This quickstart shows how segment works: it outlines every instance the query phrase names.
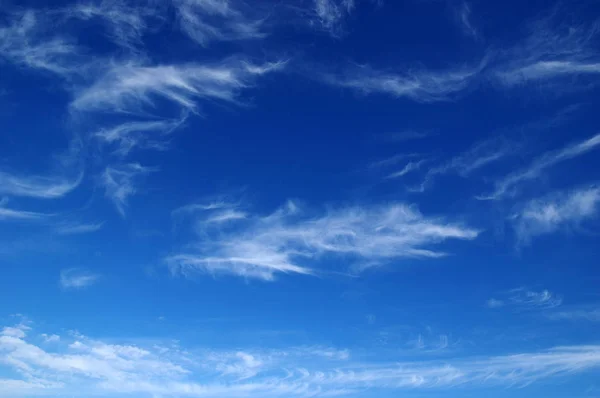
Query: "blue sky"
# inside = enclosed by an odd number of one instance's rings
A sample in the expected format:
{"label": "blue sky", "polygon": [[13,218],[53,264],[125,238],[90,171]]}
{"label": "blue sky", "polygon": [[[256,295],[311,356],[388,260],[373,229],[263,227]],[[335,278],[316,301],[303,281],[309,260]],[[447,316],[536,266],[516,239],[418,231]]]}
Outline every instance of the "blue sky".
{"label": "blue sky", "polygon": [[74,2],[0,1],[0,397],[366,397],[600,397],[600,273],[599,269],[600,135],[598,119],[600,63],[600,4],[593,1],[550,2],[430,0],[255,0],[86,0]]}

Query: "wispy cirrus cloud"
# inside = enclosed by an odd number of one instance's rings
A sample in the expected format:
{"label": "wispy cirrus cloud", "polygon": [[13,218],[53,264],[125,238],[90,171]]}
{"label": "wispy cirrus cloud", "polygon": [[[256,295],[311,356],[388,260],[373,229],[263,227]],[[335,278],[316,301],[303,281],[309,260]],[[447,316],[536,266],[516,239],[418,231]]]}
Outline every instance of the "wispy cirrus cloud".
{"label": "wispy cirrus cloud", "polygon": [[368,66],[358,66],[341,74],[322,74],[321,77],[324,82],[334,86],[350,89],[366,95],[373,94],[384,94],[399,98],[406,98],[417,102],[428,103],[453,100],[458,95],[468,89],[477,77],[481,67],[439,71],[417,70],[408,70],[404,72],[382,71],[376,70]]}
{"label": "wispy cirrus cloud", "polygon": [[135,121],[127,122],[111,127],[104,128],[92,135],[102,143],[113,148],[113,153],[121,157],[125,156],[135,149],[165,149],[166,145],[163,140],[165,136],[169,135],[182,126],[188,116],[185,114],[179,119],[175,119],[144,121]]}
{"label": "wispy cirrus cloud", "polygon": [[[545,83],[565,77],[573,77],[596,74],[600,73],[600,57],[596,51],[600,22],[596,20],[589,23],[572,23],[569,19],[570,11],[556,5],[549,14],[536,20],[528,26],[529,36],[521,43],[498,54],[502,62],[493,70],[492,75],[500,83],[509,87],[531,83]],[[573,89],[576,82],[571,78],[566,85],[561,85],[566,89]]]}
{"label": "wispy cirrus cloud", "polygon": [[49,16],[42,12],[31,10],[15,11],[8,14],[8,24],[0,27],[0,57],[20,66],[53,73],[63,77],[67,77],[81,72],[78,68],[81,64],[79,55],[81,51],[69,38],[53,34],[49,20]]}
{"label": "wispy cirrus cloud", "polygon": [[230,102],[236,102],[238,93],[252,84],[253,78],[283,68],[285,62],[276,62],[259,65],[237,59],[233,59],[211,65],[190,64],[178,65],[143,66],[132,64],[116,64],[95,83],[79,92],[70,106],[74,111],[104,111],[130,113],[141,113],[145,111],[155,109],[158,100],[166,100],[182,108],[193,112],[197,112],[197,101],[201,99]]}
{"label": "wispy cirrus cloud", "polygon": [[12,174],[4,171],[0,171],[0,194],[15,196],[29,197],[43,199],[54,199],[62,197],[78,187],[83,178],[83,173],[81,172],[74,176],[70,177],[63,175],[50,175],[46,176],[34,175],[26,175]]}
{"label": "wispy cirrus cloud", "polygon": [[560,311],[554,311],[547,314],[546,313],[546,317],[551,320],[562,321],[579,321],[600,322],[600,306],[597,305],[592,307],[590,306],[570,308],[566,308]]}
{"label": "wispy cirrus cloud", "polygon": [[364,390],[400,393],[417,389],[445,391],[491,386],[515,387],[597,369],[600,365],[600,347],[595,345],[565,346],[538,351],[472,358],[447,359],[442,361],[366,362],[357,361],[345,362],[347,356],[332,360],[325,357],[315,357],[308,351],[292,347],[269,351],[239,350],[198,352],[189,347],[182,348],[168,344],[143,345],[128,343],[121,344],[90,338],[74,332],[71,336],[59,336],[61,347],[51,352],[36,344],[30,329],[5,328],[0,334],[0,349],[4,354],[2,366],[18,375],[0,380],[3,391],[13,396],[42,393],[48,396],[64,396],[74,393],[92,395],[118,396],[123,394],[174,395],[192,397],[246,397],[250,395],[273,397],[285,395],[289,396],[338,395],[359,396]]}
{"label": "wispy cirrus cloud", "polygon": [[64,289],[81,289],[90,286],[95,283],[99,280],[100,276],[85,269],[79,268],[69,268],[61,271],[59,280],[60,286]]}
{"label": "wispy cirrus cloud", "polygon": [[199,251],[174,254],[165,259],[174,272],[185,274],[200,271],[217,274],[227,274],[272,281],[277,273],[311,274],[322,271],[311,266],[325,256],[344,258],[358,270],[396,258],[439,258],[448,254],[433,248],[437,244],[451,239],[472,240],[478,236],[478,230],[437,218],[423,216],[413,207],[402,204],[362,207],[352,207],[336,209],[316,217],[306,215],[291,201],[285,206],[266,216],[247,216],[244,226],[237,224],[234,230],[219,230],[215,237],[209,237],[204,230],[195,244]]}
{"label": "wispy cirrus cloud", "polygon": [[239,0],[173,0],[182,31],[199,44],[206,46],[213,41],[225,41],[259,39],[264,38],[268,35],[263,29],[263,24],[269,13],[257,14],[257,8]]}
{"label": "wispy cirrus cloud", "polygon": [[469,36],[477,40],[480,36],[478,30],[474,26],[472,22],[472,14],[471,5],[465,1],[456,9],[456,16],[461,28],[465,35]]}
{"label": "wispy cirrus cloud", "polygon": [[106,167],[101,177],[101,184],[105,190],[105,194],[113,203],[120,214],[124,217],[129,197],[133,195],[137,192],[136,184],[136,180],[140,177],[154,171],[155,169],[143,166],[137,163],[124,164]]}
{"label": "wispy cirrus cloud", "polygon": [[63,235],[75,235],[91,233],[99,231],[104,225],[104,222],[91,223],[71,222],[64,222],[56,226],[55,230],[58,234]]}
{"label": "wispy cirrus cloud", "polygon": [[143,35],[149,30],[152,25],[157,26],[165,18],[161,16],[166,14],[167,8],[158,3],[149,1],[139,1],[134,4],[129,4],[125,1],[119,0],[86,0],[61,9],[59,12],[67,18],[73,18],[85,21],[96,20],[101,22],[105,27],[108,37],[118,46],[132,50],[138,50],[143,44]]}
{"label": "wispy cirrus cloud", "polygon": [[547,290],[537,291],[528,289],[524,287],[520,287],[504,293],[500,299],[496,298],[489,299],[486,304],[489,308],[494,309],[505,307],[520,311],[543,310],[547,310],[555,308],[561,305],[563,301],[561,297]]}
{"label": "wispy cirrus cloud", "polygon": [[31,221],[40,220],[45,218],[49,216],[48,214],[42,213],[19,210],[13,209],[6,207],[6,203],[0,200],[0,221]]}
{"label": "wispy cirrus cloud", "polygon": [[514,226],[519,240],[526,243],[536,236],[551,233],[564,228],[575,228],[584,221],[592,218],[597,215],[600,202],[600,188],[596,186],[581,188],[567,192],[555,193],[544,198],[531,200],[513,217]]}
{"label": "wispy cirrus cloud", "polygon": [[513,196],[517,191],[517,187],[524,182],[532,180],[540,176],[548,169],[560,163],[583,155],[593,150],[597,149],[600,145],[600,133],[589,138],[579,142],[572,143],[561,149],[546,153],[534,159],[528,167],[516,171],[496,181],[495,185],[495,189],[491,194],[478,196],[478,199],[485,200],[496,200],[501,199],[507,196]]}

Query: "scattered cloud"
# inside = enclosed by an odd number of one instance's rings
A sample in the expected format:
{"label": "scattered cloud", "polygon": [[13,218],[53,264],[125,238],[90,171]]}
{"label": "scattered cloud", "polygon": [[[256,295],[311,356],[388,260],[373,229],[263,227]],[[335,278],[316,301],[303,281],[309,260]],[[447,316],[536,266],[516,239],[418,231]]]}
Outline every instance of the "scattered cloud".
{"label": "scattered cloud", "polygon": [[129,5],[125,1],[117,0],[89,0],[81,2],[75,4],[62,10],[62,13],[68,18],[76,18],[84,21],[97,20],[101,22],[105,27],[109,38],[118,46],[132,50],[136,50],[142,46],[142,40],[143,36],[149,28],[149,25],[155,25],[159,24],[166,9],[161,9],[159,3],[148,1],[144,1],[136,2],[135,6]]}
{"label": "scattered cloud", "polygon": [[55,230],[58,234],[63,235],[73,235],[91,233],[98,231],[104,226],[104,222],[100,222],[98,223],[63,223],[57,226]]}
{"label": "scattered cloud", "polygon": [[478,236],[478,230],[437,218],[425,217],[414,208],[403,204],[393,204],[370,207],[351,207],[332,210],[317,217],[308,217],[291,201],[285,206],[266,216],[248,216],[244,226],[237,225],[233,231],[220,229],[214,238],[202,231],[195,246],[200,248],[199,252],[187,252],[169,256],[166,260],[174,272],[185,274],[200,271],[217,274],[227,273],[249,278],[273,280],[276,273],[312,274],[319,271],[307,264],[316,263],[324,256],[336,256],[345,259],[358,270],[381,263],[394,258],[439,258],[448,254],[432,248],[437,244],[451,239],[472,240]]}
{"label": "scattered cloud", "polygon": [[79,268],[69,268],[61,271],[60,276],[60,284],[62,288],[67,289],[81,289],[89,286],[95,283],[99,280],[99,275],[93,273],[87,270]]}
{"label": "scattered cloud", "polygon": [[259,39],[265,38],[268,34],[262,30],[264,21],[267,15],[261,16],[257,13],[257,8],[239,0],[174,0],[173,3],[176,9],[182,31],[192,39],[201,45],[206,46],[213,41],[225,41]]}
{"label": "scattered cloud", "polygon": [[107,167],[102,175],[101,182],[105,189],[105,194],[114,204],[119,213],[124,217],[128,199],[137,192],[135,185],[135,180],[139,177],[147,174],[155,169],[143,166],[138,163],[131,163],[120,165]]}
{"label": "scattered cloud", "polygon": [[[509,87],[535,82],[541,83],[565,77],[574,77],[600,73],[600,57],[596,51],[598,34],[598,20],[588,24],[575,24],[564,22],[570,13],[560,7],[555,7],[550,14],[535,21],[528,26],[529,32],[529,37],[513,48],[505,51],[499,55],[503,62],[494,69],[493,76],[502,84]],[[562,85],[566,90],[556,90],[565,91],[573,88],[575,81],[571,78],[567,85]]]}
{"label": "scattered cloud", "polygon": [[551,233],[563,228],[572,228],[597,215],[600,199],[600,188],[596,186],[582,188],[564,193],[556,193],[545,198],[532,200],[528,202],[518,214],[513,217],[514,226],[518,237],[521,242],[528,242],[534,236]]}
{"label": "scattered cloud", "polygon": [[515,387],[570,374],[588,371],[600,367],[600,346],[590,345],[557,347],[535,352],[524,352],[507,355],[453,359],[443,361],[383,362],[365,362],[357,361],[338,363],[349,359],[345,355],[332,361],[310,355],[310,350],[293,348],[256,352],[243,350],[199,353],[191,348],[183,349],[168,343],[149,346],[109,343],[77,334],[68,337],[60,336],[61,348],[50,352],[35,344],[28,334],[29,329],[5,328],[0,335],[0,349],[3,353],[3,366],[19,375],[17,379],[1,379],[1,385],[14,395],[43,393],[50,396],[63,396],[75,393],[89,395],[147,394],[155,396],[172,395],[191,397],[237,397],[256,395],[271,397],[280,396],[335,395],[357,393],[365,390],[402,392],[417,389],[458,389],[476,386],[496,386]]}
{"label": "scattered cloud", "polygon": [[479,38],[479,33],[473,25],[471,21],[472,15],[471,7],[468,2],[463,2],[457,10],[457,17],[461,27],[465,35],[469,36],[476,39]]}
{"label": "scattered cloud", "polygon": [[123,123],[119,125],[102,129],[94,134],[94,137],[102,143],[114,147],[113,153],[122,157],[127,155],[134,149],[165,149],[167,145],[160,139],[170,134],[180,127],[185,121],[188,116],[184,114],[180,119],[168,120],[138,121]]}
{"label": "scattered cloud", "polygon": [[28,221],[39,220],[47,217],[48,214],[33,212],[18,210],[11,209],[6,207],[0,203],[0,221]]}
{"label": "scattered cloud", "polygon": [[55,334],[51,334],[49,335],[44,333],[40,335],[42,336],[42,337],[46,343],[52,343],[59,342],[60,340],[60,336]]}
{"label": "scattered cloud", "polygon": [[78,111],[104,111],[130,113],[141,113],[149,109],[155,109],[159,99],[168,101],[186,110],[197,112],[197,101],[201,99],[230,102],[237,102],[238,93],[252,83],[253,78],[283,68],[285,62],[276,62],[259,65],[238,59],[230,59],[226,61],[211,65],[190,64],[178,65],[142,66],[130,63],[113,65],[107,73],[91,86],[83,89],[78,93],[71,105],[72,109]]}
{"label": "scattered cloud", "polygon": [[394,172],[388,175],[386,178],[391,179],[393,179],[401,177],[414,171],[416,171],[420,169],[422,165],[426,163],[429,160],[423,159],[422,160],[416,161],[411,161],[406,164],[401,170]]}
{"label": "scattered cloud", "polygon": [[405,131],[400,131],[387,134],[385,136],[389,141],[396,142],[403,142],[422,139],[430,137],[433,133],[425,131],[407,130],[403,130]]}
{"label": "scattered cloud", "polygon": [[596,306],[592,308],[587,307],[585,308],[577,308],[567,309],[560,311],[556,311],[545,314],[548,319],[560,321],[579,321],[600,322],[600,307]]}
{"label": "scattered cloud", "polygon": [[562,298],[547,290],[538,291],[530,290],[524,287],[520,287],[504,293],[502,299],[493,298],[488,300],[486,303],[489,308],[494,309],[505,307],[519,311],[542,310],[547,310],[559,307],[562,303]]}
{"label": "scattered cloud", "polygon": [[81,67],[79,57],[80,49],[67,38],[55,35],[51,28],[53,24],[48,21],[49,16],[33,10],[28,10],[21,12],[13,12],[8,15],[8,25],[0,27],[0,57],[5,59],[19,66],[40,70],[56,74],[60,76],[67,77],[81,72],[77,67]]}
{"label": "scattered cloud", "polygon": [[597,134],[587,139],[579,142],[573,143],[561,149],[544,154],[534,159],[528,167],[516,171],[502,178],[495,183],[495,191],[488,195],[479,196],[478,199],[485,200],[497,200],[509,196],[515,195],[517,190],[517,186],[525,182],[538,178],[545,171],[551,167],[563,162],[583,155],[595,149],[600,146],[600,134]]}
{"label": "scattered cloud", "polygon": [[83,173],[79,173],[75,178],[70,178],[60,175],[49,176],[23,175],[11,174],[4,171],[0,171],[0,194],[45,199],[54,199],[59,198],[67,194],[79,186],[83,178]]}
{"label": "scattered cloud", "polygon": [[322,74],[323,81],[331,85],[354,90],[365,95],[374,94],[386,94],[398,98],[406,98],[417,102],[426,103],[454,100],[458,94],[467,90],[476,79],[481,67],[473,68],[466,68],[433,72],[425,70],[409,70],[403,73],[399,73],[379,71],[367,66],[361,66],[340,75]]}

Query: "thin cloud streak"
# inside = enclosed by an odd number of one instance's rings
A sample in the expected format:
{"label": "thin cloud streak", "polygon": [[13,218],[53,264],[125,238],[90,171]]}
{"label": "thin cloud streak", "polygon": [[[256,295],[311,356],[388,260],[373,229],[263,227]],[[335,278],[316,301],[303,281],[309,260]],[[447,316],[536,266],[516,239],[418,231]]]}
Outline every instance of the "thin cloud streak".
{"label": "thin cloud streak", "polygon": [[56,232],[61,235],[75,235],[91,233],[99,231],[104,225],[104,222],[97,223],[63,223],[55,228]]}
{"label": "thin cloud streak", "polygon": [[105,194],[113,203],[121,216],[125,216],[128,199],[138,191],[135,183],[138,178],[155,170],[151,168],[143,166],[138,163],[130,163],[121,165],[107,167],[101,177],[101,184],[105,189]]}
{"label": "thin cloud streak", "polygon": [[498,200],[508,196],[515,196],[519,184],[537,178],[548,169],[560,163],[583,155],[595,149],[600,146],[600,134],[597,134],[583,141],[573,143],[559,150],[555,151],[549,152],[533,160],[531,164],[526,168],[517,171],[510,174],[496,182],[496,188],[491,194],[487,195],[478,196],[477,199],[484,200]]}
{"label": "thin cloud streak", "polygon": [[465,91],[475,80],[481,68],[467,68],[435,72],[424,70],[408,71],[404,73],[384,72],[375,70],[366,65],[340,75],[322,74],[322,80],[326,83],[338,87],[351,89],[366,95],[373,94],[386,94],[398,98],[406,98],[417,102],[428,103],[453,100],[459,93]]}
{"label": "thin cloud streak", "polygon": [[83,173],[79,173],[76,178],[72,179],[62,176],[30,176],[11,174],[0,170],[0,194],[45,199],[56,199],[64,196],[79,186],[83,179]]}
{"label": "thin cloud streak", "polygon": [[358,270],[383,263],[394,258],[439,258],[448,254],[432,249],[437,244],[451,239],[472,240],[478,236],[478,230],[440,219],[425,217],[412,207],[402,204],[368,207],[352,207],[333,210],[316,218],[307,217],[292,201],[267,216],[249,216],[244,225],[237,225],[235,230],[220,230],[213,236],[203,228],[195,245],[200,251],[175,254],[164,259],[173,272],[186,275],[200,271],[216,274],[231,274],[243,277],[272,281],[277,273],[313,274],[319,271],[311,263],[317,264],[323,256],[334,256],[345,259]]}
{"label": "thin cloud streak", "polygon": [[597,215],[600,202],[600,188],[595,186],[578,189],[564,193],[556,193],[545,198],[532,200],[527,203],[524,207],[513,219],[513,223],[518,237],[521,242],[527,243],[534,237],[539,235],[548,234],[564,228],[574,228],[584,221],[592,218]]}
{"label": "thin cloud streak", "polygon": [[4,354],[4,365],[12,371],[18,371],[19,378],[1,380],[14,395],[41,393],[51,396],[66,396],[75,392],[90,395],[149,394],[154,396],[171,395],[190,397],[246,397],[255,395],[272,397],[283,396],[344,395],[355,396],[366,390],[403,392],[418,389],[445,391],[491,386],[515,387],[589,371],[600,367],[600,345],[564,346],[533,352],[473,358],[387,363],[353,361],[347,364],[348,353],[332,357],[317,354],[324,351],[318,347],[314,354],[308,349],[289,348],[270,351],[212,351],[191,355],[190,350],[156,344],[150,347],[131,344],[118,344],[92,339],[77,333],[70,336],[57,336],[62,348],[50,352],[35,344],[29,328],[5,328],[0,334],[0,349]]}
{"label": "thin cloud streak", "polygon": [[61,271],[59,280],[60,286],[64,289],[81,289],[90,286],[95,283],[99,280],[99,275],[92,273],[87,270],[79,268],[70,268]]}
{"label": "thin cloud streak", "polygon": [[80,91],[71,104],[71,108],[76,111],[106,111],[128,113],[142,113],[146,110],[155,110],[159,99],[166,100],[186,110],[197,112],[197,101],[201,99],[236,103],[239,92],[250,86],[254,78],[284,67],[285,62],[278,62],[256,65],[243,60],[229,60],[219,64],[211,65],[190,64],[180,65],[141,66],[133,64],[116,64],[93,85]]}

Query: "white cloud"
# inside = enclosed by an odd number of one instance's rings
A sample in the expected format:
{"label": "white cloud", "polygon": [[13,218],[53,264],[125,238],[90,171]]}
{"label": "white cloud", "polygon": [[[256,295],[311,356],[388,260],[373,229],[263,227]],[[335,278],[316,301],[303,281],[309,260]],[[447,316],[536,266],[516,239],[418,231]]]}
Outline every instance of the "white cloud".
{"label": "white cloud", "polygon": [[36,69],[53,73],[66,77],[81,72],[78,68],[80,62],[79,55],[80,51],[78,47],[65,38],[55,35],[51,28],[53,24],[48,21],[49,16],[32,10],[28,10],[24,12],[14,12],[9,15],[9,25],[0,27],[0,56],[20,66]]}
{"label": "white cloud", "polygon": [[323,74],[322,78],[327,83],[339,87],[352,89],[364,94],[385,94],[399,98],[407,98],[417,102],[427,103],[452,100],[461,92],[467,90],[479,72],[481,68],[468,68],[440,71],[414,70],[401,73],[378,71],[366,66],[362,66],[341,75]]}
{"label": "white cloud", "polygon": [[504,306],[505,305],[505,301],[492,298],[488,300],[487,299],[486,305],[487,307],[492,308],[500,308]]}
{"label": "white cloud", "polygon": [[159,3],[149,1],[136,2],[134,7],[121,0],[90,0],[77,3],[62,10],[66,17],[80,19],[86,21],[96,19],[103,23],[106,28],[109,37],[113,42],[119,46],[133,50],[141,46],[142,42],[142,38],[151,25],[159,25],[162,19],[161,14],[165,14],[166,8],[162,8]]}
{"label": "white cloud", "polygon": [[547,169],[557,164],[577,157],[585,154],[595,149],[600,146],[600,134],[597,134],[583,141],[573,143],[561,149],[547,153],[533,160],[527,168],[518,170],[506,176],[495,183],[495,190],[491,194],[477,197],[478,199],[485,200],[497,200],[509,195],[514,195],[518,185],[537,178]]}
{"label": "white cloud", "polygon": [[562,311],[557,311],[546,314],[546,316],[548,319],[560,321],[560,320],[571,321],[581,321],[600,322],[600,309],[597,305],[595,308],[578,308],[566,309]]}
{"label": "white cloud", "polygon": [[9,388],[11,396],[41,393],[51,396],[87,395],[118,396],[125,394],[160,396],[202,397],[297,396],[359,395],[363,391],[403,393],[417,389],[445,391],[491,386],[515,387],[528,385],[539,380],[552,380],[600,368],[600,347],[596,345],[567,346],[534,352],[524,352],[507,355],[455,359],[449,358],[443,361],[375,362],[348,361],[348,356],[344,355],[335,360],[312,355],[310,349],[286,348],[271,350],[198,351],[190,348],[182,349],[171,344],[155,344],[149,347],[129,343],[119,344],[96,340],[77,334],[72,337],[61,337],[61,347],[51,352],[35,344],[26,332],[0,335],[1,365],[19,375],[17,379],[0,379],[0,386]]}
{"label": "white cloud", "polygon": [[141,113],[149,109],[155,109],[158,100],[167,100],[180,107],[192,111],[197,111],[197,101],[201,99],[230,102],[237,102],[237,97],[240,91],[250,86],[254,78],[263,74],[280,69],[284,66],[284,62],[269,63],[261,65],[255,65],[243,60],[230,59],[219,64],[207,65],[194,64],[176,65],[143,66],[132,64],[121,64],[113,65],[106,74],[91,86],[79,91],[71,105],[73,109],[79,111],[103,111],[133,113]]}
{"label": "white cloud", "polygon": [[463,31],[467,36],[470,36],[476,39],[480,36],[477,30],[473,25],[471,21],[471,13],[472,13],[470,5],[464,1],[457,11],[458,20]]}
{"label": "white cloud", "polygon": [[268,36],[262,30],[265,17],[258,16],[255,5],[251,6],[241,1],[233,0],[173,0],[183,32],[199,44],[206,46],[212,41],[225,41],[259,39]]}
{"label": "white cloud", "polygon": [[323,256],[336,256],[358,269],[381,263],[394,258],[435,258],[446,256],[445,252],[434,250],[433,245],[452,239],[471,240],[476,238],[480,231],[438,218],[429,218],[422,215],[414,208],[403,204],[391,204],[382,206],[341,208],[313,218],[301,213],[295,203],[290,202],[285,206],[266,216],[249,217],[244,225],[228,230],[220,229],[214,237],[202,230],[195,245],[200,251],[175,254],[165,259],[172,270],[186,274],[195,271],[203,271],[216,274],[225,273],[251,278],[273,280],[276,273],[312,274],[319,271],[309,263],[318,263]]}
{"label": "white cloud", "polygon": [[118,212],[124,217],[129,197],[133,195],[137,192],[135,185],[135,179],[152,171],[155,169],[143,166],[137,163],[130,163],[121,165],[107,167],[102,175],[101,182],[105,189],[105,194],[114,204]]}
{"label": "white cloud", "polygon": [[69,268],[61,271],[60,276],[60,284],[62,288],[67,289],[79,289],[87,287],[95,283],[100,279],[99,275],[93,273],[87,270],[79,268]]}
{"label": "white cloud", "polygon": [[48,216],[47,214],[41,213],[18,210],[11,209],[4,206],[0,202],[0,221],[28,221],[39,220],[44,218]]}
{"label": "white cloud", "polygon": [[[504,60],[492,73],[499,83],[509,87],[535,82],[540,83],[546,82],[564,77],[573,77],[600,73],[600,58],[596,50],[596,41],[598,33],[597,21],[591,24],[577,23],[579,24],[566,23],[560,20],[568,14],[567,10],[555,8],[551,14],[536,21],[529,26],[529,36],[520,44],[498,55]],[[562,85],[564,89],[555,91],[565,91],[573,89],[576,83],[573,79],[569,79],[568,84]]]}
{"label": "white cloud", "polygon": [[55,230],[58,234],[63,235],[71,235],[91,233],[95,232],[99,230],[104,226],[104,222],[97,223],[63,223],[57,226]]}
{"label": "white cloud", "polygon": [[167,145],[160,139],[176,131],[185,121],[188,116],[184,114],[180,119],[168,120],[139,121],[127,122],[108,128],[104,128],[92,135],[104,144],[112,146],[116,155],[122,156],[126,155],[135,148],[146,149],[165,149]]}
{"label": "white cloud", "polygon": [[527,242],[534,236],[551,233],[563,228],[571,228],[576,226],[588,219],[592,218],[597,215],[600,201],[600,188],[593,186],[591,187],[578,189],[565,193],[554,194],[542,199],[537,199],[529,201],[524,207],[513,219],[514,226],[518,236],[521,241]]}
{"label": "white cloud", "polygon": [[423,164],[427,162],[427,160],[423,159],[422,160],[413,162],[413,161],[409,162],[400,170],[392,173],[387,176],[386,178],[391,179],[398,178],[403,176],[407,174],[420,169]]}
{"label": "white cloud", "polygon": [[43,333],[41,335],[46,343],[52,343],[59,342],[60,340],[60,336],[55,334],[50,334],[50,335]]}
{"label": "white cloud", "polygon": [[0,170],[0,194],[47,199],[52,199],[59,198],[67,194],[76,188],[81,182],[83,178],[83,173],[79,173],[75,178],[68,178],[62,175],[48,176],[30,176],[11,174]]}
{"label": "white cloud", "polygon": [[486,303],[489,308],[493,309],[505,307],[520,311],[543,310],[553,309],[562,305],[562,298],[547,290],[537,291],[532,290],[522,287],[516,288],[504,293],[502,299],[491,298]]}

